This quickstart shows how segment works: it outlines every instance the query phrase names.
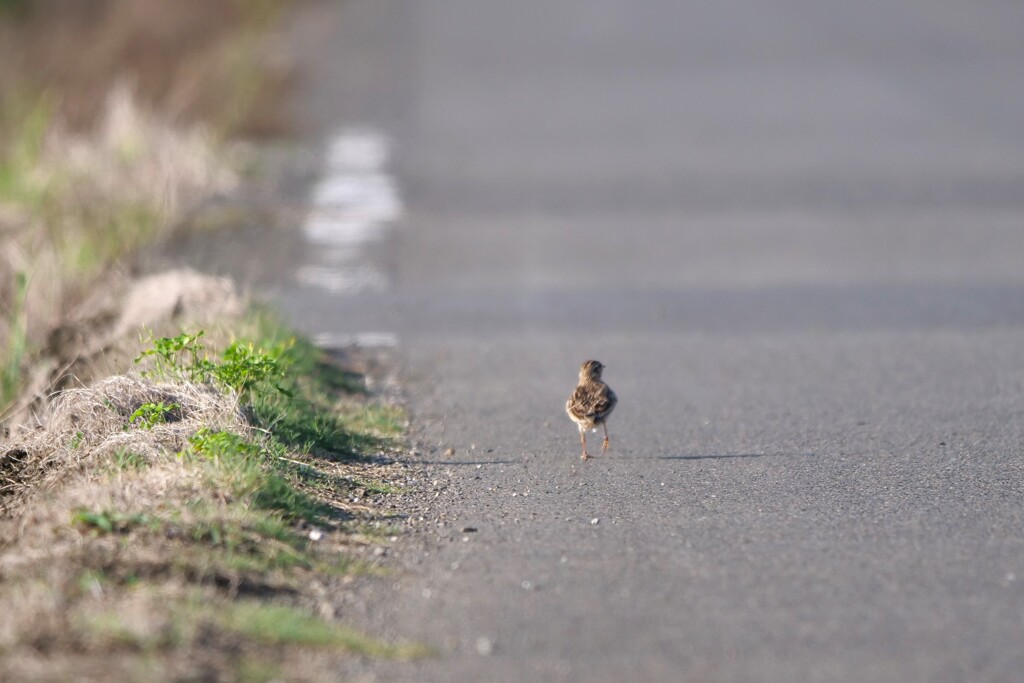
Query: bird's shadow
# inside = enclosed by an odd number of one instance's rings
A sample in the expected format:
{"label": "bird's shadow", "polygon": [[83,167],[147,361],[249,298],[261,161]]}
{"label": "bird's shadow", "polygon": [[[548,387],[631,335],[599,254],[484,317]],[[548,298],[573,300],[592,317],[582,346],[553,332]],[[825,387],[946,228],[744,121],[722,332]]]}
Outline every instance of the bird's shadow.
{"label": "bird's shadow", "polygon": [[672,455],[650,456],[632,456],[639,459],[690,461],[705,460],[734,459],[760,458],[763,457],[812,457],[814,453],[711,453],[709,454],[688,454]]}
{"label": "bird's shadow", "polygon": [[437,466],[459,466],[496,465],[517,464],[517,461],[509,460],[490,460],[460,461],[414,460],[418,464]]}

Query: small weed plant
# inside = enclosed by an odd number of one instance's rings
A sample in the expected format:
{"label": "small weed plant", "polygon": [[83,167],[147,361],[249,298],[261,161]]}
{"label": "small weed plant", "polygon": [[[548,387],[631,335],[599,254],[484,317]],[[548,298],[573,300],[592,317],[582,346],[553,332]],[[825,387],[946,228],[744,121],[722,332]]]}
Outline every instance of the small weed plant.
{"label": "small weed plant", "polygon": [[245,343],[236,341],[229,345],[222,354],[221,362],[214,365],[211,369],[212,376],[221,384],[232,389],[242,396],[248,399],[254,389],[262,385],[285,394],[291,393],[278,384],[284,375],[281,360],[284,348],[280,347],[267,351],[255,348],[252,342]]}
{"label": "small weed plant", "polygon": [[144,403],[129,416],[129,424],[148,430],[159,424],[167,422],[168,416],[181,407],[176,403],[165,404],[163,401],[154,403],[150,402]]}
{"label": "small weed plant", "polygon": [[73,521],[84,529],[93,530],[98,533],[126,533],[139,526],[152,526],[156,521],[149,515],[141,513],[135,513],[131,514],[108,510],[96,511],[83,509],[76,512],[73,517]]}
{"label": "small weed plant", "polygon": [[260,459],[263,450],[260,445],[250,441],[235,433],[228,431],[219,431],[204,427],[197,431],[188,441],[190,448],[182,454],[188,456],[192,455],[202,457],[213,462],[218,462],[236,460],[242,458]]}
{"label": "small weed plant", "polygon": [[122,449],[117,449],[111,456],[106,466],[106,470],[117,472],[137,471],[145,469],[149,467],[150,463],[146,456],[130,450]]}
{"label": "small weed plant", "polygon": [[151,339],[151,347],[143,352],[133,361],[137,364],[150,357],[154,361],[153,370],[144,372],[144,376],[163,376],[180,377],[196,383],[202,383],[209,380],[212,365],[205,353],[205,347],[200,340],[204,335],[203,330],[193,334],[183,333],[176,336]]}
{"label": "small weed plant", "polygon": [[251,402],[253,393],[257,391],[272,391],[285,394],[292,393],[280,385],[285,375],[282,359],[288,349],[289,343],[277,345],[270,349],[259,348],[251,342],[236,341],[227,346],[218,360],[211,360],[203,342],[204,330],[193,333],[184,332],[176,336],[153,339],[150,348],[142,352],[135,360],[136,364],[152,358],[153,368],[142,373],[145,377],[166,376],[185,379],[194,383],[213,383],[235,392],[247,402]]}
{"label": "small weed plant", "polygon": [[6,337],[0,344],[0,356],[2,360],[0,372],[0,407],[7,406],[15,400],[21,388],[23,365],[28,349],[26,300],[28,289],[28,277],[24,272],[17,272],[15,276],[15,288],[12,308],[7,312],[10,322]]}
{"label": "small weed plant", "polygon": [[248,499],[254,508],[274,511],[290,522],[305,520],[313,522],[321,520],[330,514],[330,509],[299,490],[278,464],[285,447],[271,440],[266,446],[229,431],[218,431],[202,428],[188,440],[189,447],[179,455],[185,458],[201,458],[209,464],[208,477],[220,488],[230,491],[236,496]]}

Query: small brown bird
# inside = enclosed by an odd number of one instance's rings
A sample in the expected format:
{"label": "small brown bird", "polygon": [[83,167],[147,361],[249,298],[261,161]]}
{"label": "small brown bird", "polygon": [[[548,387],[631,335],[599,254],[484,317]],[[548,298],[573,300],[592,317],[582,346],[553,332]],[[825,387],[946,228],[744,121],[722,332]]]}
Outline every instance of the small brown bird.
{"label": "small brown bird", "polygon": [[605,366],[597,361],[588,359],[580,368],[578,385],[566,403],[566,413],[578,425],[583,451],[580,459],[586,460],[592,457],[587,453],[585,433],[588,428],[596,431],[598,424],[604,428],[604,438],[602,446],[602,456],[607,450],[610,443],[607,430],[606,420],[617,404],[617,397],[610,387],[602,381],[601,374]]}

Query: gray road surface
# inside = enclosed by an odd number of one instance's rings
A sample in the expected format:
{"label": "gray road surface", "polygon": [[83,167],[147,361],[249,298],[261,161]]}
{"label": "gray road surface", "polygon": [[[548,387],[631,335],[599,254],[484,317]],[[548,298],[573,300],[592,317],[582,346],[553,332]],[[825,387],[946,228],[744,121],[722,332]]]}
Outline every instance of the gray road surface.
{"label": "gray road surface", "polygon": [[[299,34],[315,64],[307,79],[307,119],[324,137],[340,125],[370,125],[391,135],[405,214],[390,238],[365,254],[389,279],[384,291],[332,296],[294,285],[279,292],[297,321],[313,333],[396,333],[420,460],[430,462],[411,532],[392,551],[403,570],[394,594],[382,582],[365,588],[348,615],[380,634],[432,643],[442,652],[435,661],[355,667],[351,675],[402,681],[1024,681],[1024,33],[1024,5],[1014,0],[836,0],[612,1],[353,0],[312,10]],[[580,361],[599,358],[619,398],[608,456],[580,465],[575,428],[562,412]]]}

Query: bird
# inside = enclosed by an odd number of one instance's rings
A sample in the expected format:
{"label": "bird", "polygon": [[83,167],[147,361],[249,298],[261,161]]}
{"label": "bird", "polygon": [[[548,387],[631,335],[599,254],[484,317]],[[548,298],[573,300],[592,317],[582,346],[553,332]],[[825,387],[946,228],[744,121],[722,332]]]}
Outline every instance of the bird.
{"label": "bird", "polygon": [[566,411],[569,416],[578,426],[583,451],[581,457],[584,461],[591,458],[587,451],[585,434],[587,429],[595,431],[600,424],[604,429],[604,439],[602,445],[602,455],[607,451],[610,442],[608,434],[606,420],[617,404],[617,397],[610,387],[602,381],[602,372],[606,366],[595,360],[587,360],[580,366],[578,384],[566,403]]}

